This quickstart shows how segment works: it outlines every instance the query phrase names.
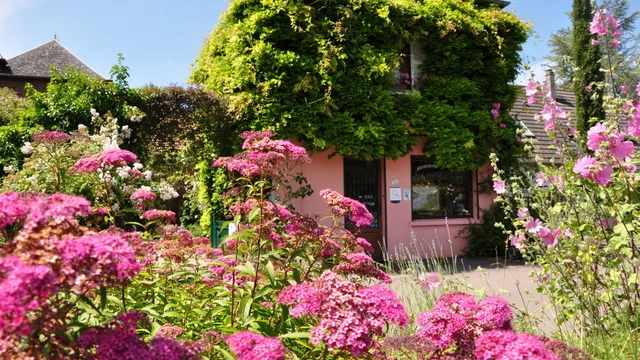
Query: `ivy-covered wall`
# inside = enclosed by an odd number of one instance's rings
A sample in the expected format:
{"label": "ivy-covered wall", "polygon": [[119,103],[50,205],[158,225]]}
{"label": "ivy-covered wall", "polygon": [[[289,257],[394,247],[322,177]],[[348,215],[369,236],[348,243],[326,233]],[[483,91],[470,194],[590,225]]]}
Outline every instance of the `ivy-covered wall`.
{"label": "ivy-covered wall", "polygon": [[[518,53],[527,35],[527,26],[512,14],[491,6],[478,7],[472,0],[323,0],[312,1],[291,0],[232,0],[222,19],[205,44],[196,62],[191,80],[227,98],[234,116],[233,128],[236,133],[251,129],[273,129],[282,137],[302,140],[307,148],[323,150],[331,147],[338,154],[370,159],[383,157],[398,158],[408,153],[419,135],[427,135],[430,140],[425,146],[425,154],[434,157],[441,168],[474,169],[486,162],[491,149],[496,149],[504,160],[511,160],[520,153],[521,147],[516,140],[515,126],[506,113],[515,98],[514,89],[507,84],[515,78],[520,61]],[[412,40],[424,44],[426,56],[418,86],[421,90],[407,94],[397,94],[389,91],[394,82],[393,71],[398,67],[401,48]],[[493,103],[501,103],[501,117],[495,120],[490,113]],[[234,138],[236,134],[228,133],[224,137]]]}

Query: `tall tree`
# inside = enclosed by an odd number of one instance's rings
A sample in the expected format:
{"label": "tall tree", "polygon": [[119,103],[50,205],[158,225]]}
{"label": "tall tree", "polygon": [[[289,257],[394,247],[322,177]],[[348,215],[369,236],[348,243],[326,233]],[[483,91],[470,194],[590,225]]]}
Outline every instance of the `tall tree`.
{"label": "tall tree", "polygon": [[[613,74],[617,84],[636,84],[640,79],[640,70],[638,63],[640,52],[640,35],[635,33],[636,21],[640,11],[629,13],[629,0],[604,0],[599,7],[607,9],[619,22],[623,33],[621,46],[611,56],[614,69]],[[573,34],[573,27],[569,26],[561,29],[552,35],[549,41],[550,53],[546,59],[553,63],[557,81],[563,86],[571,87],[573,83],[574,66],[572,62]],[[602,61],[608,61],[608,54],[604,54]],[[569,17],[572,18],[572,12],[568,12]]]}
{"label": "tall tree", "polygon": [[600,48],[596,46],[591,45],[592,36],[590,32],[590,24],[592,17],[592,11],[591,0],[574,0],[572,13],[573,17],[573,59],[576,66],[574,81],[574,89],[576,97],[576,126],[581,134],[585,134],[590,125],[590,118],[595,117],[600,119],[604,117],[603,101],[602,97],[603,89],[599,87],[593,87],[593,91],[586,91],[586,88],[598,82],[604,82],[604,73],[600,71],[601,65],[599,61],[601,58]]}

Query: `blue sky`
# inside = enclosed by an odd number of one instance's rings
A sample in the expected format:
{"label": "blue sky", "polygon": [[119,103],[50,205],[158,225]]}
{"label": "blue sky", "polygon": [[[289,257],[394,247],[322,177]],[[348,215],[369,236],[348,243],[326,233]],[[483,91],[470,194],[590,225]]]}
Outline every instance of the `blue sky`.
{"label": "blue sky", "polygon": [[[131,74],[130,83],[133,87],[148,84],[165,85],[173,83],[184,84],[190,72],[190,68],[209,32],[215,27],[222,12],[226,9],[228,2],[224,0],[185,0],[181,1],[153,0],[118,0],[102,1],[80,0],[0,0],[0,53],[7,59],[53,39],[55,33],[60,42],[96,71],[107,76],[119,53],[123,53]],[[532,23],[536,32],[526,44],[522,56],[538,74],[542,74],[545,62],[544,58],[548,51],[547,41],[551,33],[570,24],[566,13],[571,7],[572,0],[512,0],[507,10],[515,12],[519,17]],[[640,10],[640,0],[630,0],[631,10]]]}

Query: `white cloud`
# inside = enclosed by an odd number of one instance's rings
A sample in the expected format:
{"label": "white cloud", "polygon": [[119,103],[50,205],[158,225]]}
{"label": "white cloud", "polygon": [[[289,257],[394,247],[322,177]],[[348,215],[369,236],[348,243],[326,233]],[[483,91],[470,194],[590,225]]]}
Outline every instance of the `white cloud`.
{"label": "white cloud", "polygon": [[539,82],[544,83],[545,79],[545,71],[551,67],[550,63],[544,62],[537,63],[528,65],[528,70],[522,70],[514,82],[517,85],[524,85],[531,80],[533,74],[533,80]]}

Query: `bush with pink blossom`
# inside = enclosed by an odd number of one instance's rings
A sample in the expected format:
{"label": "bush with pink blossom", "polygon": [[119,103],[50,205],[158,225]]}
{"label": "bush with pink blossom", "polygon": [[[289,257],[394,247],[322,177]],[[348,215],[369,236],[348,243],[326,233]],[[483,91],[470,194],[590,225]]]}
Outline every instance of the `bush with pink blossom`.
{"label": "bush with pink blossom", "polygon": [[[585,133],[577,133],[573,126],[572,114],[568,113],[559,102],[555,101],[549,88],[533,81],[525,88],[530,103],[542,102],[544,108],[538,116],[549,136],[553,139],[556,150],[556,165],[539,165],[540,170],[533,181],[525,176],[501,178],[503,173],[497,167],[496,184],[506,183],[506,190],[498,198],[512,218],[517,229],[510,232],[509,239],[535,266],[535,275],[539,280],[539,290],[550,296],[553,304],[559,311],[557,319],[559,323],[576,322],[590,331],[599,330],[610,335],[621,326],[631,331],[629,337],[637,337],[640,307],[640,221],[640,204],[637,144],[640,138],[640,84],[636,86],[636,93],[628,91],[629,84],[617,84],[609,68],[606,72],[608,81],[589,85],[603,89],[607,117],[603,119],[592,119],[592,127]],[[601,46],[605,52],[618,47],[620,33],[618,22],[603,8],[595,12],[591,28],[595,46]]]}

